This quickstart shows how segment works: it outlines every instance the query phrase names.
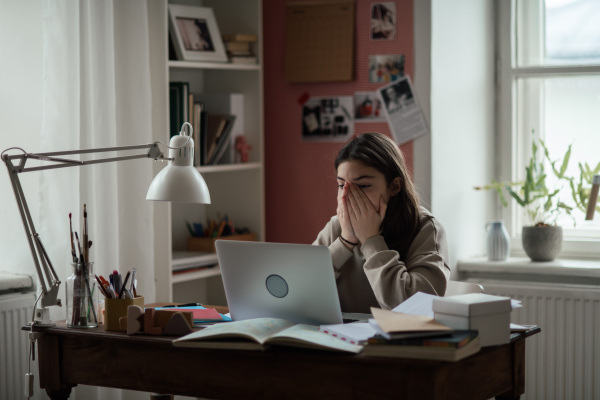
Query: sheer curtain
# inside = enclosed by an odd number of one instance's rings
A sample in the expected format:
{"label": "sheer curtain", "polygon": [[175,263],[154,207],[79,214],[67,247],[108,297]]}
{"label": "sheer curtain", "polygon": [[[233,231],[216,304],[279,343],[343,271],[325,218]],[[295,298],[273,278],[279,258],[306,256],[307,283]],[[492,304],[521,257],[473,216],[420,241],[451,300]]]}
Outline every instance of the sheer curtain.
{"label": "sheer curtain", "polygon": [[[147,0],[114,0],[92,1],[44,0],[43,5],[43,111],[40,149],[44,151],[93,148],[152,143],[152,86],[150,55],[150,26]],[[83,205],[87,205],[89,233],[92,244],[90,258],[97,274],[106,275],[114,269],[124,272],[136,266],[138,279],[138,290],[148,302],[155,300],[153,203],[145,200],[146,191],[153,177],[152,161],[141,159],[74,168],[45,171],[39,175],[39,232],[50,251],[55,267],[63,281],[71,274],[69,239],[69,213],[73,214],[73,229],[81,233]],[[72,398],[122,398],[122,393],[115,390],[77,387]],[[64,319],[64,307],[52,311],[62,313],[52,318]],[[117,155],[105,152],[101,157]],[[163,85],[167,78],[162,76]]]}

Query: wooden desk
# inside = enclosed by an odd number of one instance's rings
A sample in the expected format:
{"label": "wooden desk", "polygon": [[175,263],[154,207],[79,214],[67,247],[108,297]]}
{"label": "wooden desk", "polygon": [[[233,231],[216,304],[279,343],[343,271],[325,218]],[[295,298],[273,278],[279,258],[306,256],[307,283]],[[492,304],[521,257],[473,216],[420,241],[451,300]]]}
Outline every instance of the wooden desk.
{"label": "wooden desk", "polygon": [[272,347],[266,352],[179,348],[171,346],[172,338],[141,335],[129,336],[119,332],[106,332],[102,327],[90,329],[68,329],[63,322],[54,327],[37,329],[44,333],[38,342],[40,384],[52,399],[67,399],[73,386],[80,384],[219,399],[245,398],[276,399],[316,398],[341,399],[385,399],[390,398],[407,399],[517,399],[524,393],[525,357],[525,337],[538,332],[539,328],[524,334],[515,335],[509,344],[485,348],[475,355],[454,363],[434,361],[368,357],[356,355],[281,347]]}

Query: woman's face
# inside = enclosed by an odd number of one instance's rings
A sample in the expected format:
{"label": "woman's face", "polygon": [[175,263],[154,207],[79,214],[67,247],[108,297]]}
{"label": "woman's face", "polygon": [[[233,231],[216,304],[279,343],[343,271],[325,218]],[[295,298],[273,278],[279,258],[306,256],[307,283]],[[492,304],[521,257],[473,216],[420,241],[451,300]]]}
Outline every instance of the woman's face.
{"label": "woman's face", "polygon": [[363,191],[377,212],[379,212],[379,198],[381,197],[384,203],[388,205],[390,197],[398,193],[400,178],[396,178],[391,186],[393,187],[388,186],[384,175],[375,168],[367,166],[360,161],[350,160],[341,163],[338,167],[337,172],[338,194],[340,194],[346,182],[352,183]]}

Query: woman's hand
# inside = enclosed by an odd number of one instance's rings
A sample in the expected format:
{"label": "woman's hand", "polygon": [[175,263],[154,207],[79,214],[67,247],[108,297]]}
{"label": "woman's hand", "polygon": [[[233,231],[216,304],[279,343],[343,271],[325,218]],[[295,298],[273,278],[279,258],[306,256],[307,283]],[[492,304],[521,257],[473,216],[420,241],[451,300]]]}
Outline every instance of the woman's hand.
{"label": "woman's hand", "polygon": [[344,200],[346,208],[354,234],[359,241],[363,243],[369,238],[380,234],[380,228],[385,216],[387,205],[380,196],[379,200],[378,211],[360,187],[347,182],[344,188],[348,193]]}
{"label": "woman's hand", "polygon": [[[346,198],[348,194],[348,187],[349,183],[345,183],[343,189],[339,191],[337,199],[338,205],[337,210],[337,214],[341,227],[341,236],[348,241],[355,243],[359,241],[355,235],[348,213],[348,210]],[[345,244],[348,248],[351,245]]]}

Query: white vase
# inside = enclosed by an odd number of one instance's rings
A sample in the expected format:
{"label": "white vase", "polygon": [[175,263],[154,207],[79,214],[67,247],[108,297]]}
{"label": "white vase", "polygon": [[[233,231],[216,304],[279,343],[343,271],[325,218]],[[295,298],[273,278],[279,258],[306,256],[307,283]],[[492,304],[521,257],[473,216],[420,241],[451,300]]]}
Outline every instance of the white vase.
{"label": "white vase", "polygon": [[487,245],[488,259],[491,261],[502,261],[507,259],[510,253],[510,239],[507,231],[504,225],[503,221],[491,221],[486,224],[487,236]]}

